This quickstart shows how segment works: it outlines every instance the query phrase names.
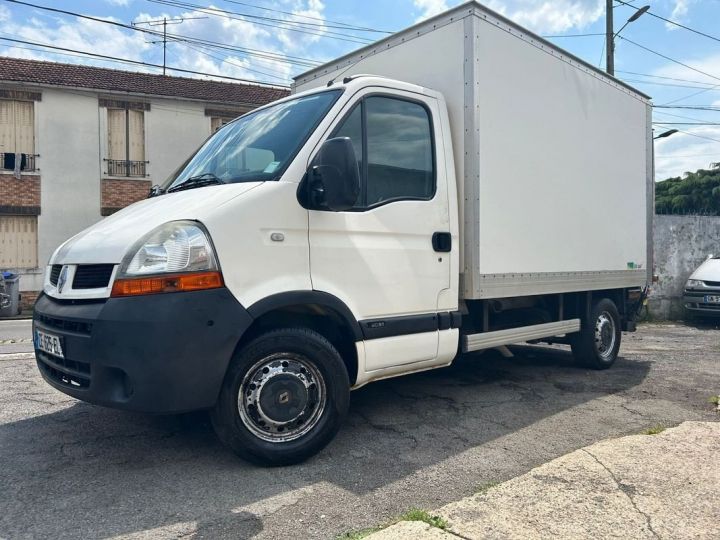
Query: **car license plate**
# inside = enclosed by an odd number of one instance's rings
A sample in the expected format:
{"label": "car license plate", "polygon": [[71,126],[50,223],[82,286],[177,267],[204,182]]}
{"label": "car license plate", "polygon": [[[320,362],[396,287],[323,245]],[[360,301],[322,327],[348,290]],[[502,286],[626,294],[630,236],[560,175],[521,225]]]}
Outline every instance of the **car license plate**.
{"label": "car license plate", "polygon": [[706,303],[720,303],[720,295],[706,295],[704,299],[705,304]]}
{"label": "car license plate", "polygon": [[44,332],[39,330],[35,330],[35,345],[37,349],[57,357],[64,359],[64,355],[60,337],[50,334]]}

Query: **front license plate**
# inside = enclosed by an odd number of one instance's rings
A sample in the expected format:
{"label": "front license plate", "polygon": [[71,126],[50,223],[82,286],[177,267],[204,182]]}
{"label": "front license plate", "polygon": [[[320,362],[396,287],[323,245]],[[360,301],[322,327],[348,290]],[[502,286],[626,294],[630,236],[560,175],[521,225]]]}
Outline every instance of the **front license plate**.
{"label": "front license plate", "polygon": [[720,303],[720,295],[706,295],[704,299],[705,304],[706,303]]}
{"label": "front license plate", "polygon": [[39,330],[35,330],[35,345],[37,349],[54,356],[64,359],[64,355],[60,337],[50,334],[44,332]]}

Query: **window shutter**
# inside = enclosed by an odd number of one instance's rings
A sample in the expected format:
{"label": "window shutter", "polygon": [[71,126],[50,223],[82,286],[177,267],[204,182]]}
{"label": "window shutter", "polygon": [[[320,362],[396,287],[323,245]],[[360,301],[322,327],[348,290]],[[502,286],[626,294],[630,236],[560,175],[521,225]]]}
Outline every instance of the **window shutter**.
{"label": "window shutter", "polygon": [[0,100],[0,153],[15,153],[15,123],[14,102],[7,100]]}
{"label": "window shutter", "polygon": [[129,145],[129,159],[132,161],[145,161],[144,115],[144,111],[129,110]]}
{"label": "window shutter", "polygon": [[37,216],[0,216],[0,268],[36,268],[38,264]]}
{"label": "window shutter", "polygon": [[126,160],[126,114],[125,109],[107,109],[108,143],[108,158],[112,160]]}
{"label": "window shutter", "polygon": [[15,101],[15,110],[16,152],[30,154],[34,154],[34,103],[25,101]]}

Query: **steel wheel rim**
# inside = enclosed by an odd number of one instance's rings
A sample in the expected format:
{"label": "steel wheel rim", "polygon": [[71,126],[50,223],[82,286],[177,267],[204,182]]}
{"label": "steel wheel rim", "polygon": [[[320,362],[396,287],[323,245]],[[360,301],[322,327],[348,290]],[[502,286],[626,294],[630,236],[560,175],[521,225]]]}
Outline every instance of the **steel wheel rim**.
{"label": "steel wheel rim", "polygon": [[616,341],[616,331],[614,318],[609,312],[604,311],[597,317],[595,328],[595,343],[596,349],[600,357],[607,360],[612,357]]}
{"label": "steel wheel rim", "polygon": [[303,436],[315,427],[323,414],[326,405],[327,393],[324,379],[317,367],[304,356],[291,353],[278,353],[268,356],[255,363],[247,372],[239,388],[237,403],[239,415],[244,425],[256,436],[264,441],[276,443],[293,441]]}

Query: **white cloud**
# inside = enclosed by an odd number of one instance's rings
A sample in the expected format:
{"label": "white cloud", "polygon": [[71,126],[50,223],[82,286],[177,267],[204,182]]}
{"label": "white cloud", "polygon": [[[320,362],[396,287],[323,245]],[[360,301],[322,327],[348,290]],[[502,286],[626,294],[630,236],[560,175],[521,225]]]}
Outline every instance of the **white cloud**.
{"label": "white cloud", "polygon": [[115,6],[128,6],[132,0],[105,0],[105,2]]}
{"label": "white cloud", "polygon": [[414,7],[422,11],[416,20],[419,21],[431,17],[448,9],[448,3],[444,0],[413,0]]}
{"label": "white cloud", "polygon": [[581,29],[603,17],[605,4],[602,0],[489,0],[486,5],[521,25],[539,33],[550,32],[561,32],[573,29]]}
{"label": "white cloud", "polygon": [[[695,0],[675,0],[674,8],[669,18],[672,20],[680,22],[687,15],[690,6]],[[666,22],[665,25],[668,30],[675,30],[679,28],[672,24]]]}

